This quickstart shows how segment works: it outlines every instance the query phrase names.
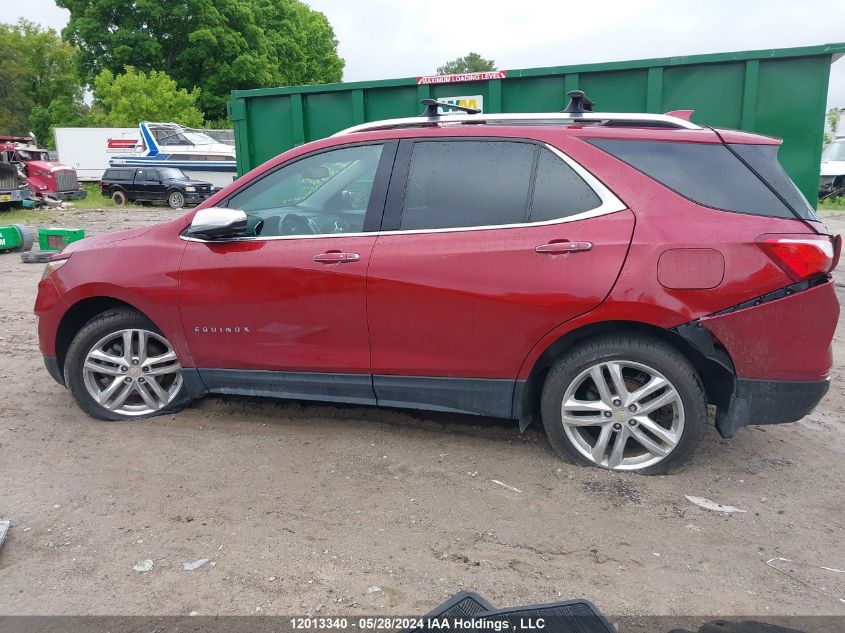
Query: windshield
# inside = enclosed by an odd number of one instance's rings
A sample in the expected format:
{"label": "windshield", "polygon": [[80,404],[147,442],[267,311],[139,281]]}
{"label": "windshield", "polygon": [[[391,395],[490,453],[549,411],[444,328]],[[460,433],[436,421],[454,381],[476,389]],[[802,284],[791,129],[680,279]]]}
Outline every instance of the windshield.
{"label": "windshield", "polygon": [[175,168],[164,168],[160,170],[161,179],[170,180],[188,180],[187,176],[182,171],[181,169]]}
{"label": "windshield", "polygon": [[839,140],[831,143],[822,151],[822,161],[845,161],[845,140]]}
{"label": "windshield", "polygon": [[34,160],[44,161],[48,160],[48,153],[46,152],[27,150],[18,150],[18,153],[21,159],[25,161],[36,161]]}

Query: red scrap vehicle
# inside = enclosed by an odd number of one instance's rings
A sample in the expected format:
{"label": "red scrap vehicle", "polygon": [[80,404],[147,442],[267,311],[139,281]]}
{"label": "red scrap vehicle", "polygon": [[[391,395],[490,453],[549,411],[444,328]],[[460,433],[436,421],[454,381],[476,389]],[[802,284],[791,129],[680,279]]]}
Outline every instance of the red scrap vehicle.
{"label": "red scrap vehicle", "polygon": [[40,148],[35,145],[33,137],[5,136],[0,136],[0,151],[8,153],[12,160],[22,165],[27,181],[37,197],[41,198],[47,196],[61,200],[69,200],[85,198],[87,194],[86,190],[80,186],[75,169],[55,161],[50,160],[48,150]]}
{"label": "red scrap vehicle", "polygon": [[725,438],[747,425],[795,422],[813,410],[829,389],[832,339],[840,310],[831,275],[839,257],[842,239],[831,234],[777,162],[779,140],[755,134],[698,126],[685,114],[615,114],[588,111],[583,95],[575,94],[565,113],[436,115],[436,102],[420,117],[367,123],[288,151],[240,178],[190,212],[166,223],[81,240],[52,258],[40,283],[36,306],[40,345],[49,372],[92,417],[131,420],[175,410],[206,393],[255,395],[460,412],[542,422],[557,455],[581,464],[651,474],[669,472],[689,459],[711,421],[707,405],[715,406],[715,426]]}

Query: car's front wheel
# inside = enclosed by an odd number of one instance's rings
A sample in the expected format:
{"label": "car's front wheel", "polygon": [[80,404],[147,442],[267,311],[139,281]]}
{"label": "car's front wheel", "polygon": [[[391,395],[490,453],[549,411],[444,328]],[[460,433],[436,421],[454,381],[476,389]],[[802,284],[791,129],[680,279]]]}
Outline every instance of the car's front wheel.
{"label": "car's front wheel", "polygon": [[665,474],[684,464],[691,456],[705,429],[707,417],[706,399],[701,382],[693,366],[674,348],[659,339],[631,335],[627,336],[605,336],[590,340],[572,349],[551,368],[545,381],[541,403],[543,423],[552,446],[561,457],[578,463],[622,471],[633,471],[645,474]]}
{"label": "car's front wheel", "polygon": [[94,417],[106,420],[130,420],[175,410],[187,403],[180,364],[171,344],[148,318],[137,311],[126,309],[103,313],[86,324],[77,334],[69,347],[64,366],[65,382],[82,409]]}
{"label": "car's front wheel", "polygon": [[184,197],[182,193],[178,191],[172,191],[168,196],[167,201],[169,206],[174,209],[178,209],[184,206],[185,201]]}

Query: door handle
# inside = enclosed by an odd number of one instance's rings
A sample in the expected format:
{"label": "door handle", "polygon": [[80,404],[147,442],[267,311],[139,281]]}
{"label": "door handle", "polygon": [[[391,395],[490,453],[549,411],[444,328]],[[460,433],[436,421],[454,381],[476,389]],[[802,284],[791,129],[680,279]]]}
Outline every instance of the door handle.
{"label": "door handle", "polygon": [[358,253],[354,253],[335,251],[329,251],[314,256],[313,261],[318,263],[329,264],[336,264],[356,262],[360,260],[360,256]]}
{"label": "door handle", "polygon": [[545,244],[539,245],[534,248],[535,252],[542,254],[547,254],[552,255],[588,251],[592,249],[592,243],[587,241],[561,241],[559,242],[550,242]]}

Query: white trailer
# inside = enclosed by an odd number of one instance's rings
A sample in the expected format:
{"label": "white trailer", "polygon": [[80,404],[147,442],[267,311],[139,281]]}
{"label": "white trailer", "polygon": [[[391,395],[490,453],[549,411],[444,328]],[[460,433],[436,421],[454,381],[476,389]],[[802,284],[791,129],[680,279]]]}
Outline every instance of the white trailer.
{"label": "white trailer", "polygon": [[139,128],[67,128],[57,127],[54,131],[59,162],[76,169],[79,181],[99,181],[109,165],[110,158],[115,155],[131,153],[142,144]]}

